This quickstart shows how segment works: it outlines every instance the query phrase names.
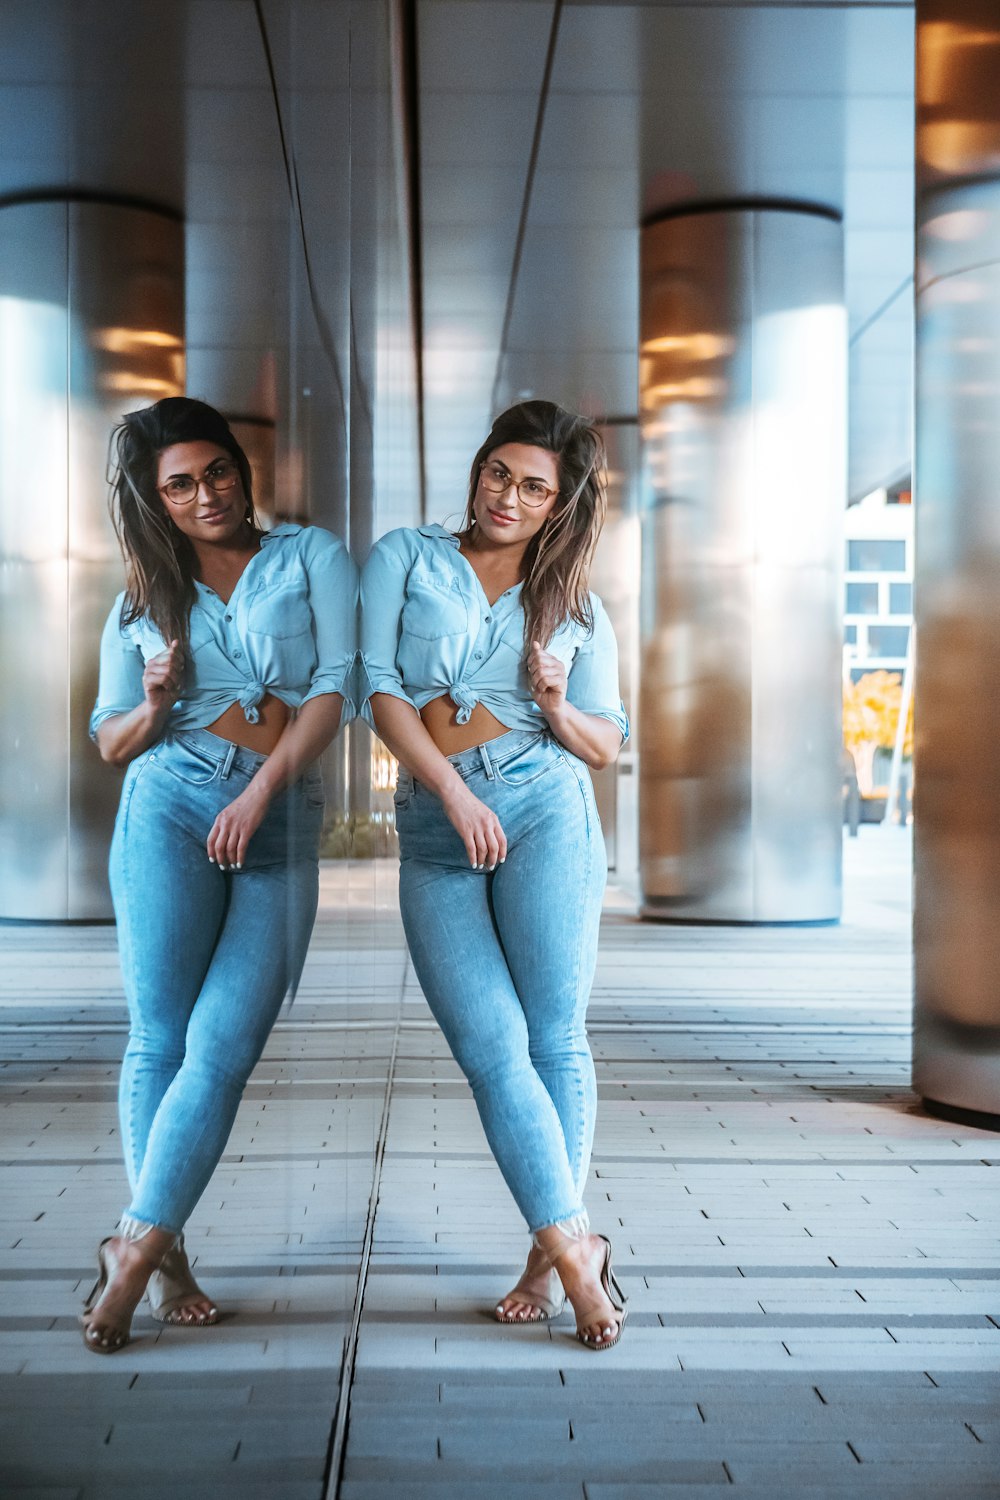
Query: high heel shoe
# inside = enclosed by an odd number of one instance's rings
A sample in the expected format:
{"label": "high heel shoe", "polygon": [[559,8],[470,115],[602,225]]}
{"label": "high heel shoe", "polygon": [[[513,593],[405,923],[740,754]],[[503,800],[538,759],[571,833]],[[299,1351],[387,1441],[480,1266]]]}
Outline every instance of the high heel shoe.
{"label": "high heel shoe", "polygon": [[[520,1318],[504,1312],[502,1303],[497,1306],[494,1313],[495,1320],[501,1324],[515,1326],[532,1326],[557,1319],[565,1308],[566,1296],[558,1277],[546,1256],[546,1262],[539,1271],[531,1268],[530,1261],[519,1281],[502,1301],[518,1301],[537,1310],[537,1316]],[[537,1290],[540,1275],[556,1281],[557,1296],[553,1298]]]}
{"label": "high heel shoe", "polygon": [[603,1338],[599,1341],[579,1331],[579,1324],[587,1325],[592,1320],[590,1314],[600,1312],[600,1304],[594,1303],[588,1308],[576,1309],[578,1326],[577,1337],[584,1346],[598,1351],[610,1348],[619,1342],[628,1314],[628,1299],[614,1273],[612,1266],[612,1244],[606,1237],[599,1234],[598,1239],[603,1240],[605,1249],[600,1279],[601,1288],[616,1313],[617,1330],[612,1338]]}
{"label": "high heel shoe", "polygon": [[[628,1314],[628,1299],[612,1270],[612,1245],[604,1235],[591,1235],[588,1220],[584,1214],[546,1227],[533,1236],[534,1244],[542,1249],[553,1266],[575,1245],[588,1240],[601,1240],[604,1247],[599,1283],[602,1291],[613,1309],[616,1326],[612,1336],[608,1316],[602,1302],[593,1299],[572,1301],[577,1325],[576,1336],[583,1346],[596,1352],[612,1348],[619,1342]],[[604,1325],[601,1334],[592,1335],[584,1331],[595,1324]],[[545,1234],[550,1243],[545,1244],[540,1241],[539,1234]],[[554,1230],[560,1237],[552,1244]]]}
{"label": "high heel shoe", "polygon": [[[167,1252],[150,1278],[147,1293],[152,1317],[160,1323],[184,1327],[205,1327],[217,1324],[219,1313],[212,1300],[201,1290],[192,1273],[181,1234],[172,1249]],[[192,1319],[185,1319],[175,1315],[200,1303],[212,1303],[211,1312]]]}
{"label": "high heel shoe", "polygon": [[129,1307],[127,1301],[117,1313],[105,1311],[100,1305],[111,1278],[122,1264],[115,1247],[117,1242],[134,1243],[152,1270],[157,1270],[164,1256],[152,1257],[140,1243],[155,1227],[126,1216],[119,1226],[119,1233],[102,1241],[98,1250],[98,1277],[85,1302],[79,1320],[83,1328],[83,1342],[90,1351],[101,1354],[113,1354],[129,1344],[133,1314],[146,1290],[145,1284]]}

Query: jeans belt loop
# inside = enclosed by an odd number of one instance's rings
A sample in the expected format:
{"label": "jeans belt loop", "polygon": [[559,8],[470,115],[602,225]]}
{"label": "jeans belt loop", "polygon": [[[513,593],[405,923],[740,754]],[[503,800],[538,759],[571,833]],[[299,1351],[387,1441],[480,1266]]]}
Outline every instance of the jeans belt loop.
{"label": "jeans belt loop", "polygon": [[238,748],[235,742],[230,742],[226,754],[221,773],[221,779],[226,779],[229,777]]}
{"label": "jeans belt loop", "polygon": [[490,781],[495,780],[495,774],[493,766],[491,762],[489,752],[485,743],[477,747],[482,763],[485,774]]}

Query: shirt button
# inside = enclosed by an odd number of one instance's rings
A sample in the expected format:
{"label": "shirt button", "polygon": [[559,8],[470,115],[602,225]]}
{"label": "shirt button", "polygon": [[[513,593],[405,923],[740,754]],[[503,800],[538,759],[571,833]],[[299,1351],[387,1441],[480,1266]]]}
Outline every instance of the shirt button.
{"label": "shirt button", "polygon": [[478,651],[473,654],[476,660],[482,659],[483,653]]}
{"label": "shirt button", "polygon": [[231,622],[233,618],[231,614],[226,614],[224,618],[227,622]]}
{"label": "shirt button", "polygon": [[487,615],[485,618],[485,623],[491,623],[491,616]]}
{"label": "shirt button", "polygon": [[233,653],[235,659],[240,659],[242,656],[242,652],[237,650]]}

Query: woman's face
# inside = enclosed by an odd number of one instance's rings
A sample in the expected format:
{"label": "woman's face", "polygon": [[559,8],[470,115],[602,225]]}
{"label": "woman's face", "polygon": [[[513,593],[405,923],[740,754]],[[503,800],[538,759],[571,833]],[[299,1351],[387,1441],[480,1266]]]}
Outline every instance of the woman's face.
{"label": "woman's face", "polygon": [[205,440],[175,444],[162,450],[158,456],[157,489],[168,513],[180,531],[195,543],[215,544],[232,542],[240,532],[246,518],[247,502],[238,470],[230,454],[217,444]]}
{"label": "woman's face", "polygon": [[473,513],[480,535],[494,543],[524,547],[541,529],[557,503],[559,487],[558,460],[551,451],[527,444],[507,443],[491,451],[481,467],[473,499]]}

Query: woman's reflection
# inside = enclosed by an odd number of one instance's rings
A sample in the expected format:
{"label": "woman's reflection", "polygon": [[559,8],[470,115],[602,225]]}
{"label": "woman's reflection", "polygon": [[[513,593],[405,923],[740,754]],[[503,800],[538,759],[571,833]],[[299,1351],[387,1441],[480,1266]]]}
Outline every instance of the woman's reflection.
{"label": "woman's reflection", "polygon": [[402,765],[395,800],[401,857],[400,900],[408,946],[427,1000],[470,1084],[491,1149],[534,1238],[525,1273],[495,1311],[501,1323],[538,1322],[557,1315],[568,1295],[576,1313],[578,1338],[592,1349],[616,1344],[625,1320],[624,1299],[611,1271],[609,1243],[590,1231],[583,1203],[594,1128],[597,1087],[583,1021],[595,964],[606,860],[589,771],[613,762],[629,729],[619,696],[616,639],[599,599],[588,591],[589,567],[605,515],[601,437],[587,422],[548,402],[531,400],[502,414],[473,461],[465,523],[457,535],[438,525],[392,531],[374,547],[362,577],[362,649],[373,725]]}
{"label": "woman's reflection", "polygon": [[286,524],[262,533],[254,515],[249,462],[221,414],[200,401],[171,397],[127,416],[116,430],[112,509],[125,560],[126,588],[113,607],[102,638],[99,694],[90,727],[105,762],[127,767],[111,850],[110,875],[131,1025],[120,1085],[120,1119],[132,1200],[115,1233],[99,1247],[99,1278],[82,1315],[86,1347],[109,1354],[128,1343],[132,1315],[147,1286],[154,1317],[163,1322],[202,1326],[218,1319],[214,1302],[195,1283],[184,1251],[182,1230],[222,1155],[244,1089],[286,994],[298,982],[315,916],[323,793],[317,758],[336,735],[343,717],[353,656],[356,597],[353,566],[340,540],[317,527]]}

